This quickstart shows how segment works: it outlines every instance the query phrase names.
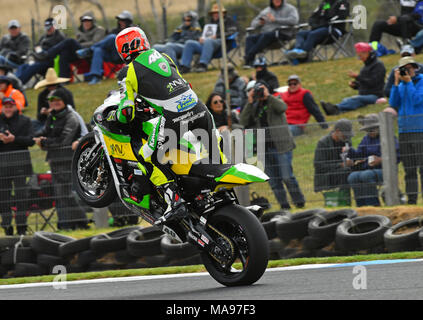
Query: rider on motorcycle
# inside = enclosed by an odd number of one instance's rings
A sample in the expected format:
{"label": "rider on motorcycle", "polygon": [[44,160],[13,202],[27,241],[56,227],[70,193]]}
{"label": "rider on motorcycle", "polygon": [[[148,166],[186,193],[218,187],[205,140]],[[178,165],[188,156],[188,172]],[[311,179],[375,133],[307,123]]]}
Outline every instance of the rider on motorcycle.
{"label": "rider on motorcycle", "polygon": [[[214,121],[206,106],[201,102],[189,84],[180,74],[175,64],[168,56],[150,48],[149,42],[144,32],[139,27],[130,27],[120,32],[117,36],[115,42],[118,53],[128,66],[126,77],[121,83],[121,101],[118,109],[109,114],[108,121],[117,121],[124,124],[128,124],[134,119],[136,110],[134,100],[139,96],[161,115],[154,121],[148,141],[140,147],[137,157],[144,167],[143,172],[153,183],[157,187],[162,189],[165,200],[168,206],[163,215],[155,224],[159,225],[176,217],[182,218],[188,213],[183,199],[178,195],[176,184],[169,167],[161,163],[157,156],[157,150],[161,148],[165,139],[164,129],[173,129],[179,140],[184,132],[180,133],[181,126],[189,130],[200,128],[207,130],[209,137],[209,154],[211,154],[212,145],[216,140]],[[142,200],[142,180],[134,182],[130,192],[139,192]]]}

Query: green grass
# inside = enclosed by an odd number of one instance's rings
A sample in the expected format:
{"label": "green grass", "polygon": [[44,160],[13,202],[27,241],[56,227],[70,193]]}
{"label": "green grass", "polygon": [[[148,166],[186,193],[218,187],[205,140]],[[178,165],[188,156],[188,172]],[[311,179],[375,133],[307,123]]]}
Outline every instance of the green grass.
{"label": "green grass", "polygon": [[[268,264],[268,268],[285,267],[309,264],[324,264],[343,263],[367,261],[398,259],[416,259],[423,258],[423,252],[400,252],[402,253],[384,254],[359,255],[344,257],[307,258],[302,258],[278,260],[271,260]],[[194,265],[192,266],[166,267],[139,269],[116,270],[97,272],[74,273],[66,275],[66,281],[70,281],[85,280],[107,278],[123,277],[140,276],[189,273],[206,272],[205,266],[199,265]],[[49,275],[45,276],[28,277],[5,279],[0,279],[0,285],[22,284],[44,282],[53,282],[58,275]]]}
{"label": "green grass", "polygon": [[[348,70],[359,71],[363,64],[357,58],[347,58],[323,62],[316,62],[294,66],[277,66],[268,68],[277,75],[281,86],[286,84],[286,80],[290,74],[297,74],[301,77],[303,86],[311,91],[316,101],[324,100],[334,103],[338,103],[344,98],[358,93],[348,86],[349,77],[347,75]],[[314,150],[318,140],[328,133],[331,129],[323,130],[317,125],[314,118],[310,118],[309,126],[306,130],[307,134],[296,139],[296,148],[294,152],[294,172],[301,188],[306,198],[306,208],[310,208],[324,205],[322,193],[313,193],[313,164]],[[90,121],[94,110],[101,104],[109,91],[118,88],[116,80],[104,80],[99,84],[92,86],[83,83],[71,84],[67,86],[73,93],[77,110],[86,122]],[[220,73],[217,68],[204,73],[192,73],[183,75],[191,84],[201,100],[205,101],[212,91]],[[364,134],[358,130],[357,116],[381,111],[389,105],[373,105],[337,116],[326,117],[327,122],[333,122],[344,117],[355,121],[355,129],[356,135],[353,139],[353,145],[357,146]],[[46,154],[34,145],[32,156],[35,172],[44,172],[49,169],[44,159]],[[268,198],[274,206],[272,210],[278,207],[273,194],[267,184],[251,185],[251,190],[256,191]],[[28,89],[27,93],[30,103],[25,112],[29,116],[34,118],[36,114],[36,104],[38,91]],[[387,74],[398,61],[398,54],[380,58],[385,63]],[[254,71],[238,68],[238,73],[242,76],[250,77]],[[400,167],[400,187],[404,190],[402,165]],[[416,60],[421,61],[421,55]]]}

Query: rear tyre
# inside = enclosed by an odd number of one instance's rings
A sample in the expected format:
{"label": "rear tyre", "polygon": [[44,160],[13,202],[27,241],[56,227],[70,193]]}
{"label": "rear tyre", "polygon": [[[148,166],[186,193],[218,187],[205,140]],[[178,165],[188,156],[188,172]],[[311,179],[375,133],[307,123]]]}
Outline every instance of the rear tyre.
{"label": "rear tyre", "polygon": [[81,139],[74,154],[72,164],[72,182],[75,189],[80,198],[91,207],[98,208],[102,208],[111,204],[115,199],[117,194],[108,162],[104,154],[99,155],[97,162],[90,169],[88,165],[92,159],[88,159],[90,151],[92,151],[96,144],[94,132],[90,132]]}
{"label": "rear tyre", "polygon": [[[268,239],[263,227],[257,218],[248,210],[238,205],[230,205],[221,209],[210,217],[208,220],[207,232],[224,250],[230,258],[217,261],[209,252],[203,251],[201,255],[202,260],[207,270],[214,279],[225,286],[233,286],[250,285],[260,279],[266,269],[269,257]],[[240,262],[241,268],[234,269],[234,263]],[[223,257],[215,252],[218,259]]]}

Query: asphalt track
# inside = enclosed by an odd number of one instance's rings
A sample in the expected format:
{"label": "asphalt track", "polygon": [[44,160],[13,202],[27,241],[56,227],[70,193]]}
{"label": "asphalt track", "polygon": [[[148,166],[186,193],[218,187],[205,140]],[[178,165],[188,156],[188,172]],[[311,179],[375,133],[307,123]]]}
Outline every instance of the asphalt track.
{"label": "asphalt track", "polygon": [[0,300],[18,299],[41,300],[76,300],[96,299],[131,300],[166,300],[179,302],[197,300],[220,300],[233,301],[240,300],[245,301],[262,300],[302,300],[311,299],[315,300],[326,299],[334,300],[343,299],[365,300],[396,299],[409,299],[418,300],[423,299],[423,260],[398,260],[329,265],[312,265],[272,269],[268,269],[264,275],[256,284],[246,287],[227,288],[219,284],[206,273],[162,276],[150,276],[70,282],[58,282],[54,288],[51,283],[4,286],[0,286]]}

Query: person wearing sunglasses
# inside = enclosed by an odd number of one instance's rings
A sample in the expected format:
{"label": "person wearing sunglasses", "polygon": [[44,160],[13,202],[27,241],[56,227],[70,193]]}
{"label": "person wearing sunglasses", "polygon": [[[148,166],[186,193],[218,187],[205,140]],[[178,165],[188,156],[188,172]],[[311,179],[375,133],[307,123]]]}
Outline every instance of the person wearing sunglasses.
{"label": "person wearing sunglasses", "polygon": [[[227,106],[223,94],[216,92],[212,92],[209,96],[206,102],[206,105],[212,115],[213,116],[216,128],[221,132],[228,129],[228,123]],[[231,116],[232,120],[232,124],[240,122],[239,121],[234,111],[233,111]]]}
{"label": "person wearing sunglasses", "polygon": [[328,126],[324,117],[314,99],[310,90],[304,89],[301,84],[301,81],[298,75],[290,75],[287,81],[288,90],[278,94],[288,106],[286,113],[286,115],[290,130],[294,137],[304,134],[305,125],[309,122],[311,114],[319,124],[322,129],[327,129]]}
{"label": "person wearing sunglasses", "polygon": [[202,29],[198,21],[198,14],[194,11],[188,11],[183,14],[182,23],[176,28],[168,41],[164,44],[156,44],[152,47],[161,53],[167,54],[174,62],[178,64],[178,59],[180,59],[182,55],[185,45],[186,41],[191,40],[198,41],[202,33]]}

